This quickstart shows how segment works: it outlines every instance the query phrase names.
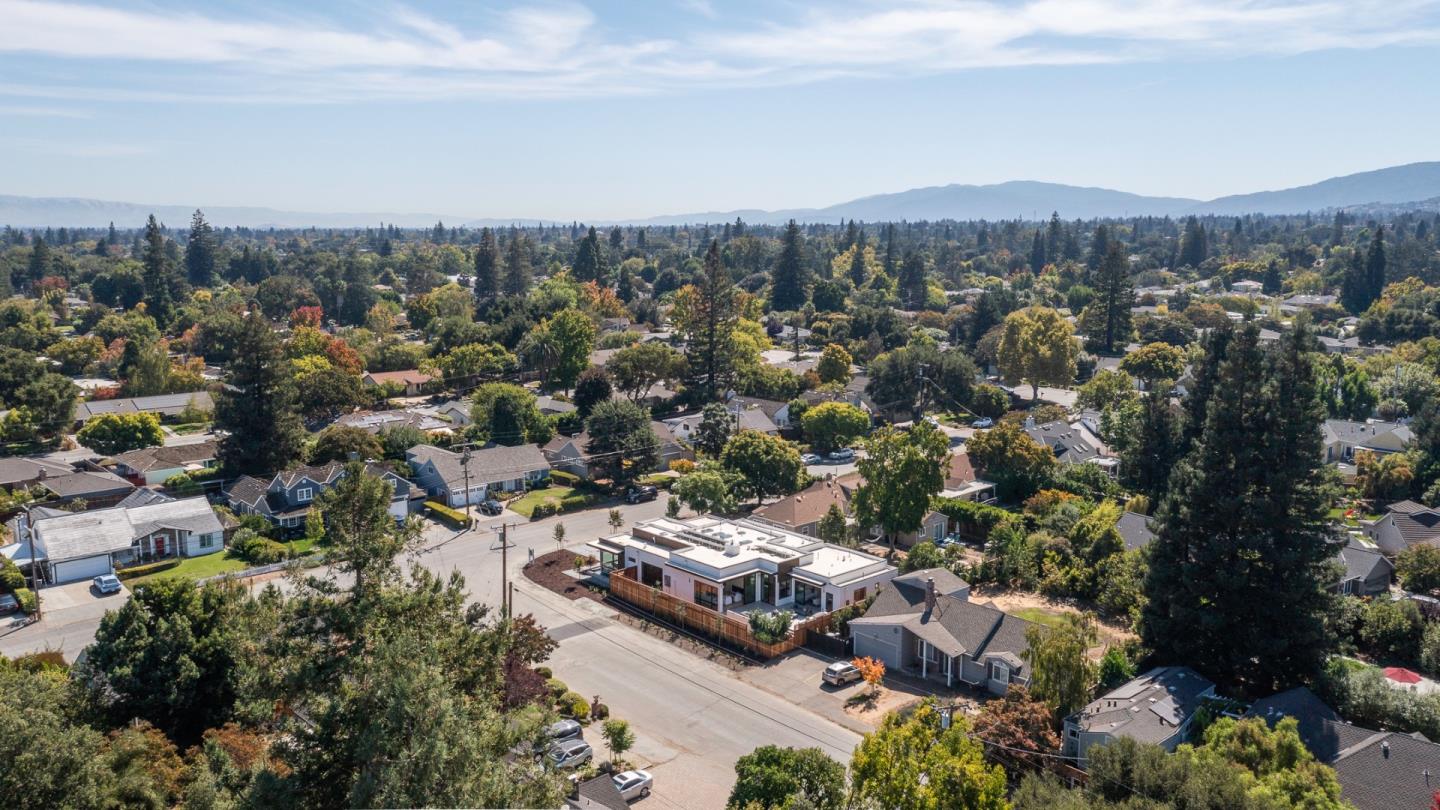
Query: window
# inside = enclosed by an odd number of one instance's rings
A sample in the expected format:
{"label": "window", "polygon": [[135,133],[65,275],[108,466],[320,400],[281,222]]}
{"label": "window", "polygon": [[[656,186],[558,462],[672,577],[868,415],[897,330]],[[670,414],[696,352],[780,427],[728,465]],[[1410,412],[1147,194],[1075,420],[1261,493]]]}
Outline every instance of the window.
{"label": "window", "polygon": [[199,542],[198,544],[200,548],[210,548],[214,546],[215,542],[215,535],[211,533],[199,535]]}
{"label": "window", "polygon": [[667,589],[671,588],[671,578],[669,574],[665,574],[663,578],[664,583],[664,587]]}
{"label": "window", "polygon": [[834,608],[834,597],[833,593],[827,592],[825,594],[825,612],[833,612]]}
{"label": "window", "polygon": [[997,681],[1008,682],[1010,677],[1010,671],[1007,664],[1000,662],[995,662],[992,666],[992,679]]}
{"label": "window", "polygon": [[719,601],[718,599],[719,591],[714,587],[697,581],[694,584],[694,600],[696,604],[706,607],[712,610],[718,610]]}
{"label": "window", "polygon": [[1078,731],[1074,728],[1067,730],[1067,735],[1073,739],[1078,738]]}
{"label": "window", "polygon": [[313,492],[311,488],[307,487],[296,489],[296,495],[297,501],[302,503],[311,501],[313,497]]}
{"label": "window", "polygon": [[855,591],[852,600],[855,603],[859,603],[864,601],[867,595],[867,588],[860,588]]}

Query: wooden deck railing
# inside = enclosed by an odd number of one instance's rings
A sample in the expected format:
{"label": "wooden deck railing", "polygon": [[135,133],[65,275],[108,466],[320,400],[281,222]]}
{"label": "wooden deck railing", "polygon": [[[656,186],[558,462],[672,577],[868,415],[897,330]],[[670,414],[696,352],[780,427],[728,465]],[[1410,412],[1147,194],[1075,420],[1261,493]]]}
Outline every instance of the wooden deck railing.
{"label": "wooden deck railing", "polygon": [[785,640],[771,644],[760,642],[752,636],[747,616],[734,612],[722,613],[663,592],[658,588],[645,585],[637,581],[636,568],[614,570],[610,576],[610,591],[613,596],[664,620],[745,650],[755,656],[766,659],[785,654],[803,645],[809,632],[813,630],[822,631],[830,625],[830,616],[825,613],[818,614],[793,627],[791,635]]}

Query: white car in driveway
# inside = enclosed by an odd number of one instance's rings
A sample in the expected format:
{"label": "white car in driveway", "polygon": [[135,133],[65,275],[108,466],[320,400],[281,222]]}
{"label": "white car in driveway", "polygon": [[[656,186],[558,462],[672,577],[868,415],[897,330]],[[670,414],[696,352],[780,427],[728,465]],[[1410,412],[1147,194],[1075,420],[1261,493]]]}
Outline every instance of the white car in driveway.
{"label": "white car in driveway", "polygon": [[650,795],[653,778],[648,772],[641,770],[631,770],[612,776],[613,782],[625,801],[631,801],[637,798],[644,798]]}
{"label": "white car in driveway", "polygon": [[822,674],[823,682],[836,686],[840,686],[863,679],[862,673],[851,661],[837,661],[826,667]]}
{"label": "white car in driveway", "polygon": [[95,576],[92,581],[92,585],[99,594],[106,595],[120,592],[122,588],[120,580],[112,574]]}
{"label": "white car in driveway", "polygon": [[551,763],[556,769],[565,770],[577,767],[591,761],[593,757],[593,749],[588,743],[578,739],[572,739],[557,743],[551,747],[548,757]]}
{"label": "white car in driveway", "polygon": [[848,448],[842,448],[829,453],[829,459],[836,462],[846,462],[853,461],[856,457],[856,453],[854,449]]}

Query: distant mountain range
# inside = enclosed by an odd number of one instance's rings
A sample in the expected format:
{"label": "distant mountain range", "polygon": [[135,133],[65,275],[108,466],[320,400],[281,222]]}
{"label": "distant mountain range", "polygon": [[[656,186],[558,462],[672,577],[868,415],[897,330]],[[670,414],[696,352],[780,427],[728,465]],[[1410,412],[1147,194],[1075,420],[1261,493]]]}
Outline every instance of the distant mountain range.
{"label": "distant mountain range", "polygon": [[[595,221],[601,223],[660,225],[732,221],[738,217],[751,224],[776,224],[792,219],[808,222],[911,220],[1047,218],[1055,210],[1065,219],[1151,215],[1155,216],[1270,214],[1317,212],[1338,208],[1396,206],[1426,202],[1440,197],[1440,162],[1421,162],[1344,176],[1294,188],[1228,196],[1206,201],[1184,198],[1147,196],[1106,189],[1032,181],[1014,181],[990,185],[946,185],[864,197],[823,208],[776,210],[753,209],[658,216],[645,219]],[[0,223],[18,227],[57,226],[102,227],[111,223],[132,228],[152,213],[172,227],[185,226],[194,210],[194,205],[148,205],[75,198],[42,198],[0,195]],[[308,213],[260,207],[200,207],[212,223],[222,226],[261,228],[318,227],[343,228],[392,224],[402,227],[428,227],[439,221],[476,227],[547,222],[534,219],[475,219],[462,216],[416,213]]]}

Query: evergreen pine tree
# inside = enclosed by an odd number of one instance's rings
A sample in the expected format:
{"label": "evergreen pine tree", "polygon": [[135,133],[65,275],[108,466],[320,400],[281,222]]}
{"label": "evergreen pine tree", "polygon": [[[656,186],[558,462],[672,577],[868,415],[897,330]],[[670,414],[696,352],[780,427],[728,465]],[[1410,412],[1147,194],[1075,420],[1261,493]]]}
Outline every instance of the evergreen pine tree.
{"label": "evergreen pine tree", "polygon": [[504,294],[512,296],[522,296],[528,293],[530,281],[530,262],[528,240],[518,229],[512,226],[507,244],[505,270],[503,285]]}
{"label": "evergreen pine tree", "polygon": [[1374,301],[1368,275],[1366,258],[1357,248],[1351,255],[1341,278],[1340,301],[1347,311],[1357,316],[1363,314]]}
{"label": "evergreen pine tree", "polygon": [[36,236],[33,242],[30,256],[26,268],[26,277],[27,285],[33,285],[49,274],[53,260],[46,240],[40,236]]}
{"label": "evergreen pine tree", "polygon": [[153,214],[148,219],[145,230],[142,263],[147,311],[156,321],[162,330],[170,323],[174,313],[172,290],[172,272],[169,258],[165,248],[165,239]]}
{"label": "evergreen pine tree", "polygon": [[304,449],[305,435],[295,404],[295,390],[291,368],[269,323],[257,312],[246,317],[238,334],[226,386],[217,393],[215,408],[215,426],[226,433],[220,444],[219,459],[228,477],[243,474],[266,475],[281,470],[300,457]]}
{"label": "evergreen pine tree", "polygon": [[1049,221],[1046,234],[1046,242],[1045,246],[1047,259],[1052,262],[1058,261],[1061,256],[1064,245],[1065,230],[1057,212],[1052,212],[1052,216]]}
{"label": "evergreen pine tree", "polygon": [[1208,255],[1207,236],[1204,228],[1196,217],[1192,216],[1187,219],[1179,250],[1178,260],[1181,265],[1186,265],[1197,268],[1204,262]]}
{"label": "evergreen pine tree", "polygon": [[705,256],[702,277],[693,303],[695,310],[688,325],[686,353],[690,372],[689,390],[702,401],[718,401],[732,383],[734,369],[733,334],[738,318],[736,291],[728,271],[721,262],[718,241],[712,240]]}
{"label": "evergreen pine tree", "polygon": [[857,290],[863,287],[868,280],[869,274],[865,259],[865,251],[862,237],[853,247],[853,253],[849,270],[850,281]]}
{"label": "evergreen pine tree", "polygon": [[575,259],[572,264],[572,274],[576,280],[581,282],[594,281],[601,282],[605,281],[605,261],[600,241],[595,228],[592,226],[580,242]]}
{"label": "evergreen pine tree", "polygon": [[190,232],[185,251],[185,262],[188,282],[195,287],[208,287],[214,283],[216,264],[216,244],[212,226],[206,221],[202,211],[198,209],[193,214]]}
{"label": "evergreen pine tree", "polygon": [[1156,385],[1144,398],[1135,436],[1121,456],[1120,472],[1123,481],[1155,502],[1159,502],[1165,495],[1171,471],[1179,461],[1182,448],[1179,417],[1171,401],[1172,393],[1168,385]]}
{"label": "evergreen pine tree", "polygon": [[611,252],[618,257],[624,251],[624,233],[620,226],[616,225],[612,229],[609,236],[609,244]]}
{"label": "evergreen pine tree", "polygon": [[1263,287],[1263,292],[1268,295],[1275,295],[1281,292],[1283,283],[1282,276],[1278,259],[1272,259],[1268,264],[1262,281]]}
{"label": "evergreen pine tree", "polygon": [[1218,382],[1221,361],[1225,356],[1228,344],[1234,333],[1234,327],[1227,324],[1208,331],[1202,342],[1203,351],[1200,360],[1193,364],[1191,370],[1191,383],[1187,388],[1187,394],[1184,400],[1185,414],[1181,436],[1181,455],[1188,454],[1198,444],[1205,425],[1210,399]]}
{"label": "evergreen pine tree", "polygon": [[1371,302],[1379,298],[1383,292],[1386,282],[1386,269],[1387,263],[1384,245],[1384,226],[1378,226],[1369,247],[1366,258],[1365,269],[1366,288],[1370,296]]}
{"label": "evergreen pine tree", "polygon": [[486,226],[481,232],[473,261],[474,278],[473,291],[477,301],[491,301],[500,294],[500,258],[497,240],[492,230]]}
{"label": "evergreen pine tree", "polygon": [[889,223],[886,229],[886,240],[883,267],[885,273],[892,278],[895,276],[896,266],[896,256],[895,227],[893,223]]}
{"label": "evergreen pine tree", "polygon": [[1095,280],[1097,291],[1096,297],[1081,314],[1080,327],[1093,346],[1108,354],[1115,352],[1117,345],[1123,347],[1131,334],[1134,293],[1130,275],[1129,259],[1123,244],[1118,241],[1107,241],[1107,254]]}
{"label": "evergreen pine tree", "polygon": [[1091,240],[1089,253],[1086,260],[1086,265],[1089,273],[1093,274],[1098,271],[1104,261],[1108,251],[1109,235],[1108,228],[1102,224],[1097,226]]}
{"label": "evergreen pine tree", "polygon": [[1172,473],[1169,492],[1159,512],[1145,588],[1148,599],[1141,622],[1142,639],[1157,661],[1192,666],[1216,682],[1239,685],[1242,691],[1265,695],[1318,674],[1327,654],[1326,615],[1331,606],[1335,549],[1326,521],[1327,498],[1319,427],[1323,414],[1303,326],[1267,351],[1260,348],[1257,324],[1242,327],[1225,345],[1198,444]]}
{"label": "evergreen pine tree", "polygon": [[772,277],[770,308],[773,311],[786,311],[797,310],[803,306],[807,299],[807,273],[804,263],[802,239],[797,222],[793,218],[786,226],[781,242],[781,248]]}
{"label": "evergreen pine tree", "polygon": [[1030,254],[1029,265],[1032,272],[1038,275],[1042,272],[1046,262],[1046,245],[1041,231],[1037,228],[1034,232]]}
{"label": "evergreen pine tree", "polygon": [[915,251],[907,251],[900,267],[898,281],[899,290],[903,306],[907,309],[918,310],[924,306],[927,295],[925,261],[922,255]]}

